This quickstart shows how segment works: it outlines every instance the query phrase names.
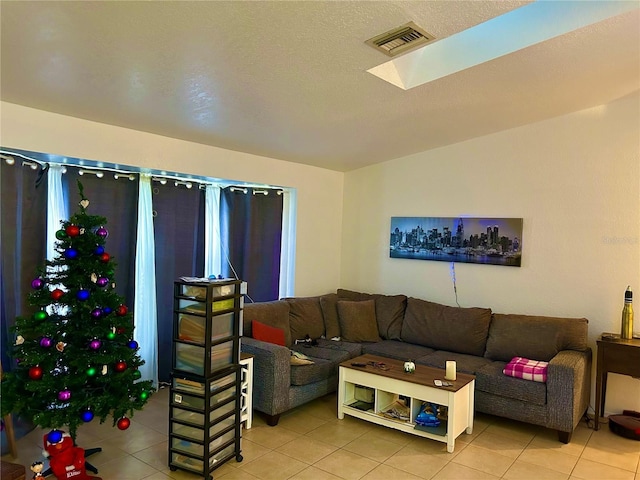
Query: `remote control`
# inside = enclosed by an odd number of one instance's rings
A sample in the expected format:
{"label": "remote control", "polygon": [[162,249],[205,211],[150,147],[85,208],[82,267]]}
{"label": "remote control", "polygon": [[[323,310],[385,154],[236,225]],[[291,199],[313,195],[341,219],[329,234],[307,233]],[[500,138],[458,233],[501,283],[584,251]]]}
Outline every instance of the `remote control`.
{"label": "remote control", "polygon": [[362,367],[366,367],[366,363],[360,362],[353,362],[352,361],[351,366]]}

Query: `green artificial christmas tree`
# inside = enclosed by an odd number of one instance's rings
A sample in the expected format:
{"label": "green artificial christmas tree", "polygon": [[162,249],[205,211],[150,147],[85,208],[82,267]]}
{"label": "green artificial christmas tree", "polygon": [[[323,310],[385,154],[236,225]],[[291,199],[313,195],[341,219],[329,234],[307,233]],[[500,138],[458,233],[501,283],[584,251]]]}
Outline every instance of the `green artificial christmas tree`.
{"label": "green artificial christmas tree", "polygon": [[141,381],[138,368],[145,363],[138,355],[138,344],[133,338],[133,317],[115,290],[114,275],[115,263],[105,249],[107,234],[105,218],[86,214],[89,202],[84,195],[82,185],[79,181],[80,211],[67,220],[56,234],[56,259],[47,263],[32,282],[28,302],[35,310],[33,315],[16,318],[16,341],[12,356],[18,363],[12,372],[5,374],[2,383],[2,414],[15,413],[32,420],[35,425],[56,430],[66,427],[75,443],[78,426],[97,418],[103,423],[110,414],[120,430],[128,428],[131,416],[147,402],[153,390],[151,381]]}

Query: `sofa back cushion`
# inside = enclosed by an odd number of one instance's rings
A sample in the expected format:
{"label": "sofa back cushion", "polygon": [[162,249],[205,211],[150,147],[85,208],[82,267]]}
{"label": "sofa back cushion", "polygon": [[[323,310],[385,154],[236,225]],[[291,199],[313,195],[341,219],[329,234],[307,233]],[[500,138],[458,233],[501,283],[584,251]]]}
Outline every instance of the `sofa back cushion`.
{"label": "sofa back cushion", "polygon": [[452,307],[409,297],[401,332],[402,340],[408,342],[448,351],[480,356],[484,355],[491,317],[491,310],[487,308],[470,308]]}
{"label": "sofa back cushion", "polygon": [[487,342],[487,348],[484,356],[489,359],[508,362],[513,358],[518,356],[540,361],[550,361],[560,350],[573,350],[584,351],[587,347],[587,339],[588,321],[584,318],[566,318],[522,315],[512,314],[494,314],[492,319]]}
{"label": "sofa back cushion", "polygon": [[289,316],[292,341],[305,339],[307,335],[314,340],[324,335],[325,331],[323,315],[319,295],[312,297],[297,297],[284,299],[290,306]]}
{"label": "sofa back cushion", "polygon": [[379,334],[376,320],[375,301],[371,298],[370,300],[360,301],[338,300],[337,307],[342,340],[348,342],[377,342],[381,340]]}
{"label": "sofa back cushion", "polygon": [[323,315],[326,339],[330,339],[341,336],[337,307],[338,296],[334,293],[330,294],[320,296],[320,303]]}
{"label": "sofa back cushion", "polygon": [[284,331],[286,346],[291,346],[292,342],[291,338],[289,316],[289,303],[282,301],[269,301],[271,302],[245,303],[243,310],[243,335],[248,336],[252,336],[252,322],[255,320],[269,326],[281,329]]}
{"label": "sofa back cushion", "polygon": [[337,294],[340,299],[344,299],[356,301],[360,301],[373,299],[375,302],[376,318],[380,337],[387,340],[400,340],[402,325],[406,307],[407,296],[403,295],[392,295],[372,294],[364,293],[342,289],[338,289]]}

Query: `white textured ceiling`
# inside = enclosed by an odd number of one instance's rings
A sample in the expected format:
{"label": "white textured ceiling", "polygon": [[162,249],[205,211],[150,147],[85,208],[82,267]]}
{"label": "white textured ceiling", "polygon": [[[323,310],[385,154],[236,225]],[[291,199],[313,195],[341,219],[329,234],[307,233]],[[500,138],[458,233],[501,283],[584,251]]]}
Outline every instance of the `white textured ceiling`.
{"label": "white textured ceiling", "polygon": [[1,32],[1,100],[66,115],[250,153],[342,171],[349,170],[602,104],[640,90],[640,1],[636,9],[404,91],[366,72],[390,59],[363,43],[369,38],[412,20],[440,40],[529,3],[525,1],[120,1],[84,2],[0,1]]}

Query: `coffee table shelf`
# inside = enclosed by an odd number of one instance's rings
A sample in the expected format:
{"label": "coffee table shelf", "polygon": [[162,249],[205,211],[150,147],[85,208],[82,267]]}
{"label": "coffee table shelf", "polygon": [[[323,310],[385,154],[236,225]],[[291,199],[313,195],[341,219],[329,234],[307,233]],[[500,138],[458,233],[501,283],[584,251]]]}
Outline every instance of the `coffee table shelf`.
{"label": "coffee table shelf", "polygon": [[[475,376],[460,374],[451,387],[436,387],[433,382],[444,377],[444,370],[421,366],[412,374],[403,372],[403,362],[370,355],[364,355],[341,364],[339,372],[338,407],[338,418],[343,419],[345,414],[367,421],[415,435],[446,443],[448,452],[453,453],[455,446],[455,439],[463,432],[472,434]],[[448,415],[438,427],[424,427],[416,424],[416,419],[425,401],[446,408]],[[374,390],[373,407],[369,410],[362,410],[353,406],[357,402],[356,391],[363,387]],[[397,418],[389,418],[382,414],[397,405],[403,407],[409,417],[407,421]],[[350,365],[355,362],[382,362],[390,369],[384,370],[372,366],[358,367]]]}

